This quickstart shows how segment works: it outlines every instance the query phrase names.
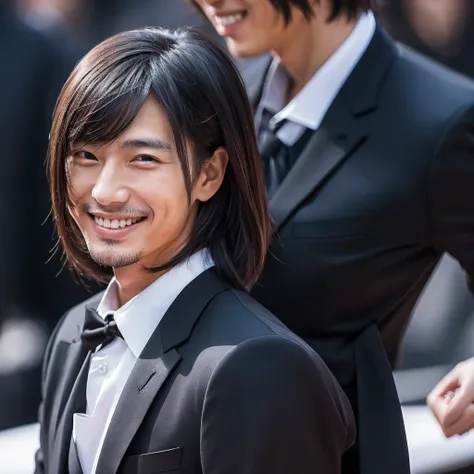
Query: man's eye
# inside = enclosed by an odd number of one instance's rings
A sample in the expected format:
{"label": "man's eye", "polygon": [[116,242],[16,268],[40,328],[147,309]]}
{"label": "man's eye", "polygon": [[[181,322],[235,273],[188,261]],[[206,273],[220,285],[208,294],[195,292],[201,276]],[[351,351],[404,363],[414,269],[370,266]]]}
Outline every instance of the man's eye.
{"label": "man's eye", "polygon": [[155,158],[149,155],[139,155],[135,160],[135,161],[149,163],[157,162],[159,161]]}
{"label": "man's eye", "polygon": [[80,158],[87,160],[94,160],[95,162],[96,158],[95,155],[92,154],[92,153],[85,151],[80,151],[82,152],[77,152],[76,155],[79,159]]}

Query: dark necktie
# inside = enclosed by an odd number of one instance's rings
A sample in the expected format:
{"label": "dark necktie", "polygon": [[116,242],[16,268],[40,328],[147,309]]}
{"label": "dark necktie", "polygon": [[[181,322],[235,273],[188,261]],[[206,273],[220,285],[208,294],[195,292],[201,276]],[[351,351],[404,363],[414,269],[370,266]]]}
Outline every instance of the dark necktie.
{"label": "dark necktie", "polygon": [[274,127],[270,127],[270,116],[266,110],[262,117],[262,125],[259,142],[260,142],[260,153],[262,157],[268,197],[271,198],[287,174],[291,166],[290,150],[277,136],[277,132],[286,121],[281,121]]}
{"label": "dark necktie", "polygon": [[92,351],[96,349],[100,345],[104,346],[109,343],[116,337],[123,338],[112,315],[108,315],[105,319],[100,316],[95,309],[88,307],[86,309],[84,325],[81,337],[82,343],[85,349]]}

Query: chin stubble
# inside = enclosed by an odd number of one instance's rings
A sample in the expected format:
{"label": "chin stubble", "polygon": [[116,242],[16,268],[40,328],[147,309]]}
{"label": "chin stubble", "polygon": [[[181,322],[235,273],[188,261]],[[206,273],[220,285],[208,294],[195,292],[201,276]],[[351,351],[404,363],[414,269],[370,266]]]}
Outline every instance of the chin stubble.
{"label": "chin stubble", "polygon": [[[122,254],[118,252],[114,252],[113,248],[100,252],[94,252],[93,249],[89,248],[89,254],[94,261],[96,263],[100,266],[105,267],[120,268],[130,266],[135,264],[139,262],[142,258],[142,252],[138,252],[126,254]],[[107,242],[109,247],[113,247],[116,243],[115,241],[111,242]]]}

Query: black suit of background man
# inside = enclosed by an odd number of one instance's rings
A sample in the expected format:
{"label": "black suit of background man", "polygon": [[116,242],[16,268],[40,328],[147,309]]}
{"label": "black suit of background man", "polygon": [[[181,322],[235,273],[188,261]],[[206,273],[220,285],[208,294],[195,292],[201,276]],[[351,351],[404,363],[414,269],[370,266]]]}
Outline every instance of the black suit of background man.
{"label": "black suit of background man", "polygon": [[[252,295],[316,349],[345,388],[357,411],[360,461],[348,461],[347,472],[359,472],[351,463],[360,463],[360,473],[409,473],[402,416],[391,372],[396,363],[401,341],[414,306],[433,270],[444,252],[452,254],[472,277],[474,272],[474,84],[419,54],[395,44],[379,26],[367,50],[333,102],[324,119],[270,201],[271,211],[278,230],[263,274]],[[256,65],[243,72],[255,108],[259,102],[269,61],[261,57]]]}

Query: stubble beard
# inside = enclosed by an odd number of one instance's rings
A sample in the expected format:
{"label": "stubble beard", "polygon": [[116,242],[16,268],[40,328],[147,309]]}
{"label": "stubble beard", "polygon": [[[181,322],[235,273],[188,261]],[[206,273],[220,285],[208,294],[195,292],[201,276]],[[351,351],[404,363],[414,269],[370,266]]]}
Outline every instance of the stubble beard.
{"label": "stubble beard", "polygon": [[117,242],[112,240],[103,241],[106,243],[108,248],[99,252],[93,250],[92,246],[88,245],[88,251],[90,256],[98,266],[116,268],[121,268],[137,264],[142,258],[142,252],[138,251],[133,253],[122,253],[114,248],[117,244]]}

